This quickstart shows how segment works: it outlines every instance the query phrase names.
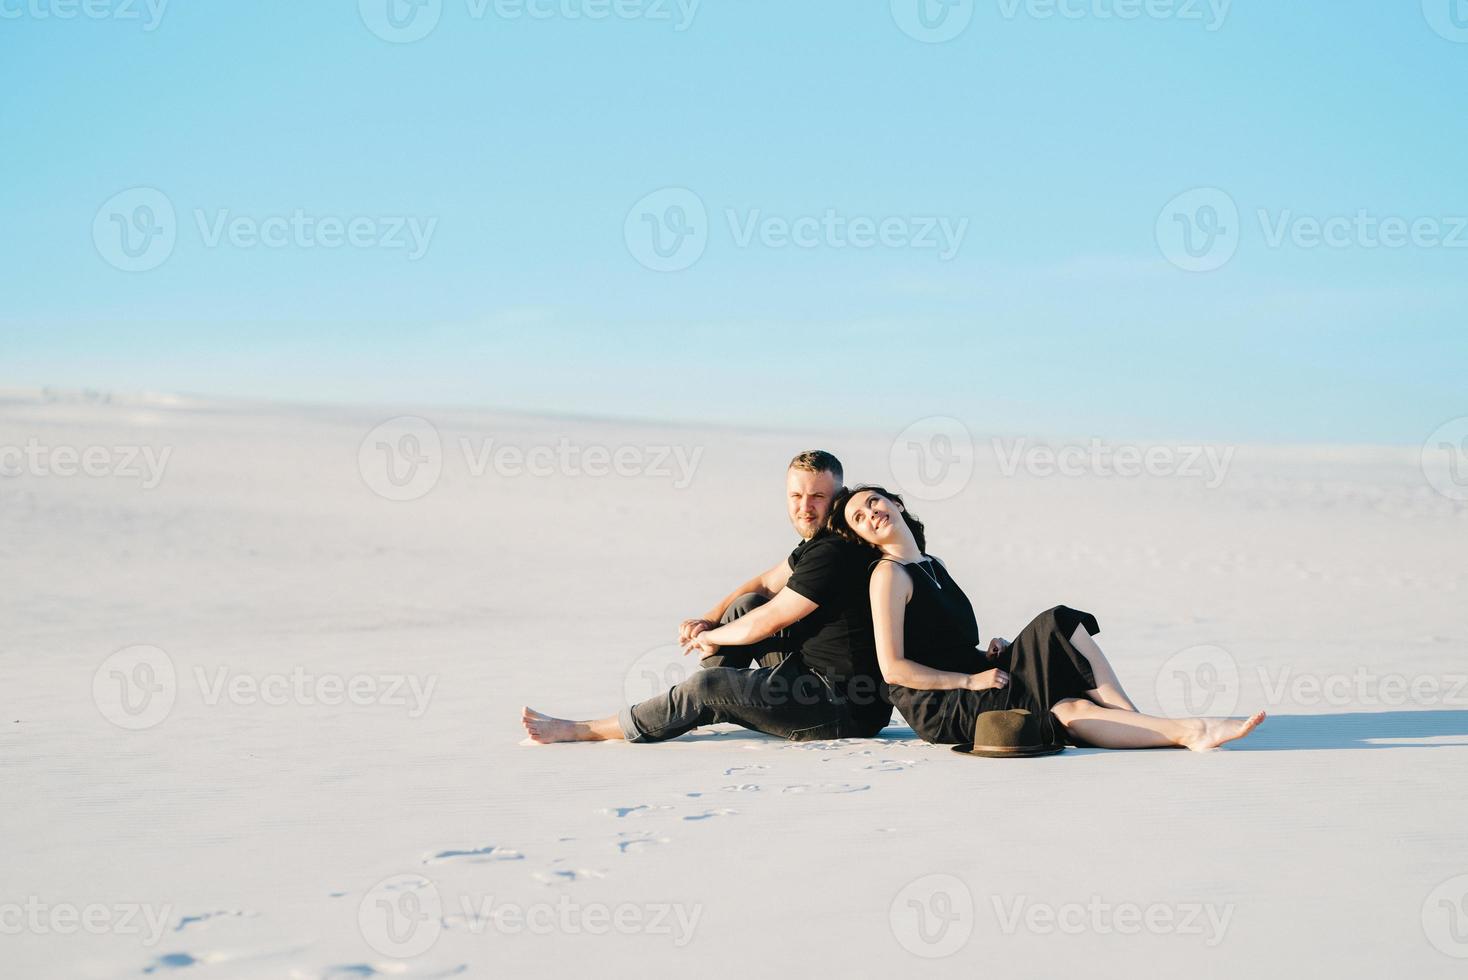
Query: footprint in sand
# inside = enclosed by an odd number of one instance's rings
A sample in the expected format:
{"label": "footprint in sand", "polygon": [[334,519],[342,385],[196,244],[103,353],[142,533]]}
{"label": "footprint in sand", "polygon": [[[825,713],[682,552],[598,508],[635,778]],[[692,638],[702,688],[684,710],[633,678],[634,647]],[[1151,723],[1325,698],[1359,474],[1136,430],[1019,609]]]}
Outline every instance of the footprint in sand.
{"label": "footprint in sand", "polygon": [[710,810],[700,814],[685,815],[682,819],[685,821],[699,821],[722,816],[737,814],[738,811],[730,808],[717,808],[719,809]]}
{"label": "footprint in sand", "polygon": [[834,783],[823,783],[814,785],[798,784],[785,787],[782,792],[789,793],[832,794],[851,793],[865,791],[871,788],[868,784]]}
{"label": "footprint in sand", "polygon": [[670,842],[671,838],[658,836],[654,834],[641,832],[621,832],[617,836],[622,839],[614,842],[617,848],[623,853],[627,853]]}
{"label": "footprint in sand", "polygon": [[462,861],[468,863],[481,863],[522,860],[525,856],[516,850],[490,845],[478,848],[466,850],[445,850],[426,856],[421,863],[426,865],[448,861]]}
{"label": "footprint in sand", "polygon": [[731,792],[757,792],[761,791],[761,786],[757,784],[744,783],[742,784],[729,785],[721,787],[722,791]]}
{"label": "footprint in sand", "polygon": [[725,770],[723,775],[730,776],[740,772],[747,772],[768,770],[770,767],[764,764],[752,764],[748,765],[732,767]]}
{"label": "footprint in sand", "polygon": [[[314,975],[313,980],[347,980],[353,978],[383,976],[410,977],[416,980],[436,980],[460,975],[467,971],[469,964],[461,964],[447,969],[417,970],[406,969],[399,963],[383,964],[353,963],[328,966],[323,972]],[[308,975],[292,973],[292,975],[304,978]]]}
{"label": "footprint in sand", "polygon": [[917,760],[904,760],[882,759],[859,767],[862,771],[897,772],[905,771],[920,763]]}
{"label": "footprint in sand", "polygon": [[158,956],[151,964],[143,969],[143,974],[150,974],[164,970],[181,969],[205,962],[186,952],[178,952]]}
{"label": "footprint in sand", "polygon": [[572,869],[568,868],[533,872],[531,877],[547,885],[565,884],[595,878],[602,878],[606,876],[605,872],[588,869]]}
{"label": "footprint in sand", "polygon": [[248,910],[215,910],[214,911],[182,916],[173,931],[181,931],[187,928],[200,925],[212,919],[223,918],[255,917],[258,913]]}
{"label": "footprint in sand", "polygon": [[603,808],[598,812],[618,818],[637,817],[646,816],[656,811],[670,810],[672,806],[666,805],[633,805],[635,806]]}

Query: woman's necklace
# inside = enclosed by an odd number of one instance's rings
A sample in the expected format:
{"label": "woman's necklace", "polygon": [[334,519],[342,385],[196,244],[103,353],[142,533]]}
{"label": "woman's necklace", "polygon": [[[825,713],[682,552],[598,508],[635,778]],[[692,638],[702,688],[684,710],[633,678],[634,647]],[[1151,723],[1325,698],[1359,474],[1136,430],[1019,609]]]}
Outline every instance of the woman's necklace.
{"label": "woman's necklace", "polygon": [[924,558],[916,562],[919,568],[923,570],[932,581],[937,589],[941,590],[942,586],[940,582],[932,571],[928,569],[926,563],[932,559],[928,558]]}

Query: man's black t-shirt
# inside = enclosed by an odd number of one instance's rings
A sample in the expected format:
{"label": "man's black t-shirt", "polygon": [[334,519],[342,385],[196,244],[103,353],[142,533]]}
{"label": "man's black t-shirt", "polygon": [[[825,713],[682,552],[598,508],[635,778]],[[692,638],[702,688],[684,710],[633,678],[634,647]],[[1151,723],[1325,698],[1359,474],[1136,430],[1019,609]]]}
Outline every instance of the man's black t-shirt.
{"label": "man's black t-shirt", "polygon": [[869,594],[869,566],[876,556],[872,550],[847,541],[824,530],[795,548],[788,560],[792,572],[786,587],[817,604],[818,608],[792,627],[804,664],[826,676],[846,700],[862,729],[874,734],[890,721],[891,707],[876,658]]}

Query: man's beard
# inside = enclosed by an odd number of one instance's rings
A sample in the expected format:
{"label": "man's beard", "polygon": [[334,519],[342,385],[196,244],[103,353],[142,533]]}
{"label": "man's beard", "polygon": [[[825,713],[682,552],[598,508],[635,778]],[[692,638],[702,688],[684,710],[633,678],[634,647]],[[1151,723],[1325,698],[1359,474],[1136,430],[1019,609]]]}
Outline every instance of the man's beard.
{"label": "man's beard", "polygon": [[814,537],[819,532],[822,522],[818,519],[807,520],[802,518],[797,520],[796,527],[798,533],[807,540]]}

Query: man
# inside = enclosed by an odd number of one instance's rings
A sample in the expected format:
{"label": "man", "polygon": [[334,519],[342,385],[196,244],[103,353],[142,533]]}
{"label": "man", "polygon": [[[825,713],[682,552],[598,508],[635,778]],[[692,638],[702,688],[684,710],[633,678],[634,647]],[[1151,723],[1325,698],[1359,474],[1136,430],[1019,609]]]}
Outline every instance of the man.
{"label": "man", "polygon": [[[786,477],[786,499],[788,516],[802,542],[788,557],[740,585],[702,617],[683,621],[679,628],[679,644],[686,649],[696,635],[745,616],[781,592],[800,558],[823,528],[834,496],[843,487],[844,475],[839,460],[829,452],[814,450],[798,454],[788,465]],[[792,626],[775,630],[767,639],[743,647],[727,647],[701,658],[702,667],[748,667],[756,658],[762,667],[776,666],[800,645]],[[783,619],[778,610],[767,610],[766,615],[774,619]]]}
{"label": "man", "polygon": [[[787,469],[787,505],[792,522],[804,540],[785,561],[740,585],[704,617],[680,624],[680,640],[688,653],[696,649],[704,659],[723,658],[667,691],[611,716],[585,721],[558,719],[524,708],[522,722],[535,742],[623,739],[639,743],[671,739],[701,726],[725,721],[793,740],[875,736],[889,721],[891,711],[876,659],[868,593],[869,550],[822,531],[832,500],[844,481],[840,462],[828,452],[812,451],[796,455]],[[761,668],[742,669],[759,656]]]}

